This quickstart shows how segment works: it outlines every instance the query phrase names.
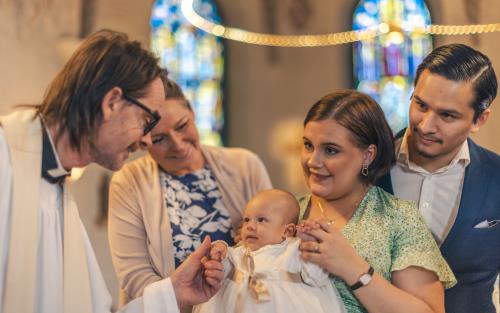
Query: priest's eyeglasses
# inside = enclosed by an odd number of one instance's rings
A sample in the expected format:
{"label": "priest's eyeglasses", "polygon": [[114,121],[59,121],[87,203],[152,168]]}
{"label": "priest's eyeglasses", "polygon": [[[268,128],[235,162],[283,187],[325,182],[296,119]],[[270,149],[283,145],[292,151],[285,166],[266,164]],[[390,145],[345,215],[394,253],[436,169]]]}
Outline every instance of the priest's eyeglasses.
{"label": "priest's eyeglasses", "polygon": [[147,135],[158,123],[160,121],[161,117],[157,111],[153,111],[145,105],[139,101],[135,99],[129,97],[123,94],[123,98],[127,101],[139,107],[146,112],[152,117],[145,125],[143,131],[143,136]]}

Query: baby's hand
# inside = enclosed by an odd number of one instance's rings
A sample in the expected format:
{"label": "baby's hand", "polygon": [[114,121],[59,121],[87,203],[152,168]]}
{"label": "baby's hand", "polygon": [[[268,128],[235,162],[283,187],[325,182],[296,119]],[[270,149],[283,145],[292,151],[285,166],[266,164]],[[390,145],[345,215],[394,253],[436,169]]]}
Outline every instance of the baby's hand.
{"label": "baby's hand", "polygon": [[317,241],[317,239],[313,236],[308,234],[309,231],[320,228],[320,224],[314,221],[308,220],[304,220],[299,224],[298,224],[296,228],[297,230],[296,234],[301,240],[305,242],[310,241]]}
{"label": "baby's hand", "polygon": [[226,258],[228,246],[224,241],[219,240],[214,242],[213,241],[212,246],[210,252],[210,259],[219,261],[219,262]]}

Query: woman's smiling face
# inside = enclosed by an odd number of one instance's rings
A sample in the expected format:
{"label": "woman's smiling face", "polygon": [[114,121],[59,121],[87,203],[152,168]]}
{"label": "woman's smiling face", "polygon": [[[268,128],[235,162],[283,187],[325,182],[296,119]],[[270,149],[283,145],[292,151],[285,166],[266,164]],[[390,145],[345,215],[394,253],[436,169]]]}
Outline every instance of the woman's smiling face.
{"label": "woman's smiling face", "polygon": [[196,128],[194,117],[194,113],[187,107],[182,99],[169,99],[159,108],[159,113],[162,117],[159,123],[151,132],[152,142],[152,146],[148,151],[156,162],[167,172],[171,174],[178,175],[186,174],[200,168],[204,163],[200,148],[200,144],[198,132]]}
{"label": "woman's smiling face", "polygon": [[313,195],[329,200],[333,200],[341,198],[354,190],[358,189],[362,183],[360,179],[360,174],[363,162],[363,150],[356,146],[349,131],[334,120],[330,119],[314,121],[308,122],[305,126],[303,136],[303,144],[301,156],[301,160],[303,171],[307,183]]}

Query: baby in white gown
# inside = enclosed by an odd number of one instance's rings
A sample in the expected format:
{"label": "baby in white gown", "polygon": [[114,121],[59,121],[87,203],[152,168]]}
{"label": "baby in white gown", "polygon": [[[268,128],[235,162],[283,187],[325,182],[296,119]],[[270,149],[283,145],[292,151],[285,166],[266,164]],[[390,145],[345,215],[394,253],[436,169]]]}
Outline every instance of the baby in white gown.
{"label": "baby in white gown", "polygon": [[194,308],[193,313],[245,313],[264,312],[303,313],[316,312],[341,313],[345,310],[336,290],[330,282],[327,272],[315,264],[305,262],[301,259],[299,250],[300,238],[293,237],[295,232],[295,224],[298,220],[299,208],[297,201],[289,192],[273,189],[260,192],[250,200],[245,209],[241,232],[242,244],[235,247],[229,247],[222,241],[214,242],[211,253],[211,258],[222,259],[225,267],[225,279],[221,289],[211,300]]}

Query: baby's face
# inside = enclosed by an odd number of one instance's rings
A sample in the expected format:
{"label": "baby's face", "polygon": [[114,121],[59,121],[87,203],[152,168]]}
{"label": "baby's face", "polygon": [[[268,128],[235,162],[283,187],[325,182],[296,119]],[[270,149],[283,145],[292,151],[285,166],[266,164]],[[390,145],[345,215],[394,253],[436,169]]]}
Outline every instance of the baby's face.
{"label": "baby's face", "polygon": [[269,199],[258,198],[254,198],[247,206],[245,209],[241,234],[242,239],[246,247],[249,247],[253,252],[266,245],[281,243],[285,237],[285,232],[287,225],[284,215],[285,211],[281,207],[284,205],[278,201],[269,201]]}

